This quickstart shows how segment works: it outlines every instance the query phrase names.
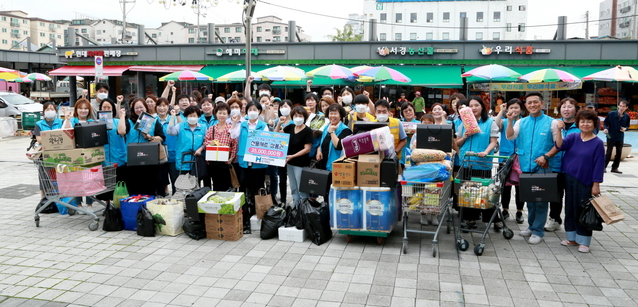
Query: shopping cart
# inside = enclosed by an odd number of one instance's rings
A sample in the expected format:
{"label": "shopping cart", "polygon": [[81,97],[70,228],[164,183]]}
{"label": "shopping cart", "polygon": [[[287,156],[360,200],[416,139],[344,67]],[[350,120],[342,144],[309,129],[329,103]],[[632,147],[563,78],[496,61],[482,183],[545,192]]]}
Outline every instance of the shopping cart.
{"label": "shopping cart", "polygon": [[66,207],[69,215],[73,215],[78,211],[89,215],[93,220],[89,225],[89,229],[93,231],[97,230],[99,225],[99,217],[95,214],[104,210],[104,208],[94,211],[90,211],[70,205],[68,198],[87,196],[91,198],[95,202],[99,203],[106,207],[105,203],[95,197],[95,195],[113,191],[116,184],[116,172],[117,164],[109,163],[91,167],[77,166],[46,162],[37,159],[34,163],[38,169],[40,182],[47,200],[45,204],[38,209],[35,213],[35,221],[36,227],[39,227],[40,221],[39,213],[52,203],[56,203]]}
{"label": "shopping cart", "polygon": [[[407,251],[408,240],[407,233],[434,234],[432,244],[432,256],[436,257],[438,250],[438,236],[444,224],[446,224],[447,233],[450,234],[450,228],[454,227],[453,220],[453,216],[450,212],[451,198],[450,198],[452,183],[450,180],[439,182],[419,182],[401,181],[403,221],[403,241],[402,250],[405,255]],[[435,231],[428,231],[412,229],[408,229],[408,218],[410,213],[427,214],[440,214],[439,218],[440,222]],[[418,214],[412,214],[413,217]]]}
{"label": "shopping cart", "polygon": [[[513,231],[507,227],[500,208],[500,196],[505,185],[507,177],[512,167],[513,161],[510,156],[501,156],[489,155],[485,156],[490,161],[480,160],[475,160],[478,154],[471,152],[467,152],[463,161],[460,169],[454,181],[457,194],[457,200],[459,208],[459,226],[457,230],[456,243],[459,250],[464,251],[469,248],[469,244],[467,240],[463,239],[461,233],[466,232],[479,233],[481,236],[479,243],[475,245],[474,252],[477,256],[482,256],[485,245],[485,238],[497,217],[503,222],[502,235],[507,241],[513,237]],[[483,210],[488,209],[495,209],[489,221],[486,225],[485,230],[475,230],[468,227],[463,227],[463,208],[471,208]],[[499,165],[498,158],[504,161]]]}

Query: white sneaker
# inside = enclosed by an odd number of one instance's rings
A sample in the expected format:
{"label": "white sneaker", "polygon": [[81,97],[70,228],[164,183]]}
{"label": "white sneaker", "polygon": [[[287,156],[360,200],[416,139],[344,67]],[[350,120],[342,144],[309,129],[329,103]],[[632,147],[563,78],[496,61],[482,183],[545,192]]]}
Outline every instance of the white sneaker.
{"label": "white sneaker", "polygon": [[528,241],[529,244],[535,245],[541,243],[541,242],[543,239],[542,237],[535,235],[531,235],[531,236]]}
{"label": "white sneaker", "polygon": [[522,231],[518,234],[523,237],[528,237],[532,236],[532,231],[529,229],[527,229]]}
{"label": "white sneaker", "polygon": [[420,224],[424,225],[428,225],[429,224],[428,217],[427,215],[423,214],[422,213],[420,220]]}
{"label": "white sneaker", "polygon": [[436,226],[440,225],[439,224],[438,216],[434,214],[432,214],[431,217],[432,217],[431,221],[432,225]]}
{"label": "white sneaker", "polygon": [[562,225],[555,220],[556,219],[550,218],[549,218],[544,227],[545,231],[552,232],[556,230],[559,230],[561,226]]}

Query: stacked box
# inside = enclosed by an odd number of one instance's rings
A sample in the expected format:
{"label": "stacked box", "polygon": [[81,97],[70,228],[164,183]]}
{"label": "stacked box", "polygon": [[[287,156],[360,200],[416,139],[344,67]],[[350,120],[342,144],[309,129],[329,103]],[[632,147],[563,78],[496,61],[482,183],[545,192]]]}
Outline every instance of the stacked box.
{"label": "stacked box", "polygon": [[342,230],[358,230],[362,229],[362,216],[363,212],[362,208],[362,204],[360,200],[361,192],[360,187],[344,188],[332,186],[329,193],[330,217],[331,228]]}
{"label": "stacked box", "polygon": [[229,241],[237,241],[243,237],[243,224],[242,211],[240,210],[233,215],[217,214],[205,214],[205,219],[206,237],[209,239],[213,239]]}
{"label": "stacked box", "polygon": [[[73,129],[54,129],[56,130],[41,131],[41,136],[43,151],[42,157],[44,162],[59,164],[65,164],[79,166],[90,166],[98,164],[106,160],[105,155],[104,146],[86,147],[87,146],[77,146],[77,138],[78,132]],[[84,145],[89,141],[79,144]]]}
{"label": "stacked box", "polygon": [[362,200],[363,204],[363,230],[372,231],[382,231],[387,232],[391,231],[396,221],[396,208],[393,189],[384,187],[380,188],[361,187]]}

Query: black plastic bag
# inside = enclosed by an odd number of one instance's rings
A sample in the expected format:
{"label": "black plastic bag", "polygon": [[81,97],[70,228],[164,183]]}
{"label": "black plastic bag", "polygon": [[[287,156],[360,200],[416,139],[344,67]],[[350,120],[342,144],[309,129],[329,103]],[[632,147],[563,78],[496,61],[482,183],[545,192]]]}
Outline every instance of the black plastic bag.
{"label": "black plastic bag", "polygon": [[261,239],[270,239],[278,236],[278,230],[280,227],[285,225],[286,213],[285,209],[277,206],[273,206],[267,210],[263,217],[261,225],[260,234]]}
{"label": "black plastic bag", "polygon": [[330,228],[330,217],[329,206],[325,203],[320,203],[311,198],[305,198],[298,205],[299,214],[303,222],[303,226],[306,231],[309,238],[315,245],[320,245],[328,241],[332,238],[332,232]]}
{"label": "black plastic bag", "polygon": [[246,234],[250,233],[251,228],[250,219],[256,212],[254,200],[254,195],[247,189],[245,189],[245,201],[242,207],[243,230]]}
{"label": "black plastic bag", "polygon": [[578,223],[583,227],[590,230],[595,231],[603,231],[603,220],[600,215],[595,208],[591,203],[591,199],[583,201],[581,209],[582,210],[578,218]]}
{"label": "black plastic bag", "polygon": [[154,221],[152,215],[148,209],[144,205],[138,210],[137,217],[137,233],[139,236],[150,237],[155,237],[155,228]]}
{"label": "black plastic bag", "polygon": [[185,232],[191,239],[198,240],[206,237],[205,225],[203,221],[195,221],[189,218],[187,218],[184,223],[183,228]]}
{"label": "black plastic bag", "polygon": [[103,228],[104,231],[123,231],[124,227],[122,215],[120,209],[116,207],[111,203],[109,202],[105,208]]}
{"label": "black plastic bag", "polygon": [[[59,211],[55,203],[56,202],[51,202],[47,207],[40,212],[41,213],[45,214],[58,213]],[[36,207],[35,212],[37,212],[41,207],[45,205],[48,200],[46,197],[43,197]]]}
{"label": "black plastic bag", "polygon": [[298,229],[304,229],[303,220],[300,214],[299,213],[299,209],[295,206],[287,206],[286,209],[287,213],[287,217],[285,226],[288,227],[295,227]]}

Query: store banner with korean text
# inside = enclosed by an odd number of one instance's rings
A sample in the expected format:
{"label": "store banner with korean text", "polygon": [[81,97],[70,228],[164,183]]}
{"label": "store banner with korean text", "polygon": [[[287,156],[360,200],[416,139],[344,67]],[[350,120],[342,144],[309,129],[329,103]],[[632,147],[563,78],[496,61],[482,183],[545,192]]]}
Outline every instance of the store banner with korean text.
{"label": "store banner with korean text", "polygon": [[286,165],[286,158],[288,150],[289,140],[290,135],[285,133],[281,133],[265,131],[260,131],[252,130],[249,133],[244,154],[244,161],[249,162],[277,166],[282,167]]}
{"label": "store banner with korean text", "polygon": [[479,90],[488,91],[486,90],[496,91],[500,91],[504,92],[509,91],[516,91],[520,92],[529,91],[548,91],[571,90],[578,89],[582,88],[582,82],[544,82],[542,83],[493,83],[490,85],[489,83],[473,84],[473,88]]}

